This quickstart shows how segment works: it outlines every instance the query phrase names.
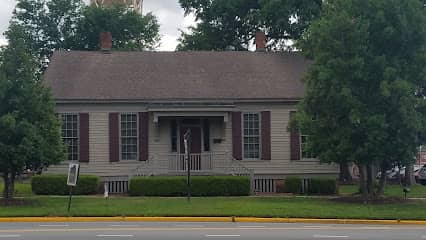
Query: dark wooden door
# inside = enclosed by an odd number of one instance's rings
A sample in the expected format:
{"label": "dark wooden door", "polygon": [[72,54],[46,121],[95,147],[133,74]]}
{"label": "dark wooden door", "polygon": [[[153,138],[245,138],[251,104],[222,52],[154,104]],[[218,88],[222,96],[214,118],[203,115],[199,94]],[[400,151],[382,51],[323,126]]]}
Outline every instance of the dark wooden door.
{"label": "dark wooden door", "polygon": [[184,135],[188,128],[189,129],[191,130],[191,132],[190,153],[201,153],[202,148],[201,139],[201,127],[195,126],[190,126],[184,127],[186,126],[181,126],[180,129],[180,145],[181,153],[185,153],[184,144]]}

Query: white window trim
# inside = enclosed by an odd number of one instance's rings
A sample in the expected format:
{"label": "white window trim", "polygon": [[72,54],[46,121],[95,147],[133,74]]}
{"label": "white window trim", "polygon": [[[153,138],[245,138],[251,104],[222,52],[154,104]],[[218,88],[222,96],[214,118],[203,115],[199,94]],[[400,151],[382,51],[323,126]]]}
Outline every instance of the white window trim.
{"label": "white window trim", "polygon": [[308,137],[310,136],[306,134],[302,134],[302,133],[299,129],[299,134],[300,150],[300,159],[303,160],[310,161],[317,160],[317,158],[315,157],[304,157],[303,154],[303,149],[302,136],[308,136]]}
{"label": "white window trim", "polygon": [[[256,112],[250,111],[246,112],[242,112],[241,119],[241,132],[242,156],[242,160],[245,161],[260,161],[262,157],[262,119],[261,112],[259,111],[254,111]],[[244,135],[245,137],[244,130],[244,115],[246,114],[257,114],[259,119],[259,158],[245,158],[244,149]]]}
{"label": "white window trim", "polygon": [[[79,162],[80,160],[80,114],[75,112],[58,112],[57,114],[61,117],[61,121],[62,121],[62,116],[65,115],[76,115],[77,117],[77,158],[76,160],[72,160],[68,159],[69,154],[67,151],[67,157],[66,161],[75,162]],[[65,138],[63,135],[62,137],[62,131],[63,123],[61,122],[61,139],[63,143]],[[71,137],[66,137],[68,138],[70,138]]]}
{"label": "white window trim", "polygon": [[[126,162],[124,163],[131,162],[138,162],[139,158],[140,158],[139,139],[140,138],[139,133],[140,126],[139,125],[139,114],[134,112],[123,112],[119,113],[119,122],[118,126],[119,134],[119,158],[120,162]],[[136,146],[137,144],[137,150],[136,159],[123,159],[122,156],[122,148],[121,121],[121,116],[127,114],[135,114],[136,116],[136,122],[137,126],[136,130],[137,132],[137,136],[136,134],[137,141]]]}

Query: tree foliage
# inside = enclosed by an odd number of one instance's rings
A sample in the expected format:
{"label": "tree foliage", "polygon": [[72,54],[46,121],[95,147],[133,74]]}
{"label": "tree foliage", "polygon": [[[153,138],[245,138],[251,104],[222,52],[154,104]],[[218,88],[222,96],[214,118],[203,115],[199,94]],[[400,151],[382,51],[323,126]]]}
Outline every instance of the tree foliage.
{"label": "tree foliage", "polygon": [[14,11],[11,23],[22,27],[26,34],[29,47],[39,59],[44,61],[49,58],[54,49],[71,49],[76,44],[74,37],[77,31],[77,28],[82,17],[83,4],[82,0],[18,0]]}
{"label": "tree foliage", "polygon": [[83,17],[80,20],[78,24],[75,43],[70,49],[91,50],[95,50],[99,49],[99,33],[103,31],[111,32],[113,37],[113,48],[117,49],[132,50],[154,49],[159,41],[159,25],[155,16],[150,13],[144,16],[132,10],[130,10],[124,5],[117,4],[110,7],[102,7],[90,6],[85,8],[82,13]]}
{"label": "tree foliage", "polygon": [[319,16],[322,4],[322,0],[235,0],[231,1],[225,0],[179,0],[181,7],[185,10],[185,14],[194,14],[198,23],[195,27],[190,27],[188,32],[182,32],[179,41],[178,50],[224,50],[230,47],[240,50],[247,50],[257,30],[262,30],[266,32],[270,41],[269,48],[282,49],[285,45],[285,41],[298,39],[312,20]]}
{"label": "tree foliage", "polygon": [[55,115],[53,102],[49,91],[37,78],[37,62],[34,58],[28,46],[27,37],[22,27],[17,25],[12,24],[7,33],[9,44],[1,53],[0,59],[0,173],[4,180],[5,185],[4,192],[4,197],[7,199],[13,196],[14,178],[28,169],[35,171],[39,171],[43,168],[51,164],[60,162],[63,158],[64,154],[60,132],[60,124]]}
{"label": "tree foliage", "polygon": [[18,0],[11,23],[22,26],[27,36],[30,49],[36,54],[36,57],[42,61],[49,59],[54,50],[60,49],[83,50],[95,50],[99,49],[99,31],[111,31],[113,36],[113,47],[117,49],[139,50],[153,48],[159,40],[159,25],[155,16],[148,14],[143,16],[128,8],[124,5],[116,5],[105,7],[85,6],[82,0]]}
{"label": "tree foliage", "polygon": [[[300,42],[300,46],[308,57],[311,57],[314,61],[306,78],[306,90],[305,97],[301,103],[298,118],[301,130],[310,135],[308,146],[322,161],[339,162],[355,162],[360,166],[361,184],[366,197],[379,193],[374,188],[375,176],[372,170],[374,166],[380,167],[382,172],[397,163],[410,164],[416,155],[417,148],[424,140],[420,136],[424,135],[426,114],[424,110],[425,99],[417,94],[426,81],[426,16],[421,0],[331,0],[325,2],[321,18],[313,23]],[[380,185],[384,184],[383,178]]]}

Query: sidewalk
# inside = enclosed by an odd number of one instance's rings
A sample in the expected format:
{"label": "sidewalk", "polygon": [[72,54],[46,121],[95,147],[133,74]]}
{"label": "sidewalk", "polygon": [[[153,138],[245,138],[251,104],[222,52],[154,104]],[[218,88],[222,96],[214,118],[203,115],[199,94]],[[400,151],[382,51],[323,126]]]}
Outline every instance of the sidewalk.
{"label": "sidewalk", "polygon": [[258,223],[306,223],[329,224],[365,224],[388,225],[426,225],[426,221],[412,220],[379,220],[357,219],[320,219],[298,218],[261,218],[239,217],[14,217],[10,218],[4,217],[6,218],[0,218],[0,222],[68,222],[235,222]]}

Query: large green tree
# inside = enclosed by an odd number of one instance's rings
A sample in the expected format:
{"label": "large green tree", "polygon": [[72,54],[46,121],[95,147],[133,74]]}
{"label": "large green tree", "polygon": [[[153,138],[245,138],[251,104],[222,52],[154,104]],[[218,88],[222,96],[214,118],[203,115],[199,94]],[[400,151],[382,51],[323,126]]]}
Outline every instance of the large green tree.
{"label": "large green tree", "polygon": [[47,60],[55,49],[70,49],[74,47],[76,43],[74,37],[76,33],[79,21],[82,17],[83,4],[82,0],[18,0],[14,11],[11,23],[22,26],[28,38],[28,43],[29,47],[36,56],[38,58],[43,61]]}
{"label": "large green tree", "polygon": [[179,41],[178,50],[224,50],[231,46],[236,50],[247,50],[257,30],[265,31],[268,37],[270,48],[281,49],[286,47],[286,41],[298,39],[312,20],[319,16],[322,4],[322,0],[235,0],[231,1],[227,0],[179,0],[181,7],[185,10],[185,14],[194,14],[198,24],[194,27],[189,28],[189,32],[182,32]]}
{"label": "large green tree", "polygon": [[38,65],[30,50],[25,33],[22,27],[17,25],[12,24],[6,34],[10,43],[3,49],[0,56],[0,175],[3,177],[5,186],[3,196],[7,199],[12,198],[14,191],[14,183],[15,177],[21,174],[25,170],[39,171],[43,168],[51,164],[60,162],[64,157],[64,153],[63,146],[60,134],[60,123],[55,115],[53,102],[49,91],[37,77],[36,70]]}
{"label": "large green tree", "polygon": [[306,84],[305,97],[299,107],[298,121],[302,131],[310,135],[308,146],[322,161],[337,162],[354,162],[359,166],[361,188],[366,200],[383,192],[384,174],[380,182],[379,189],[375,188],[375,175],[373,170],[376,165],[384,172],[394,164],[410,165],[416,154],[416,149],[424,139],[425,121],[425,99],[418,94],[426,81],[426,16],[422,1],[418,0],[330,0],[324,2],[322,17],[313,23],[300,42],[300,47],[313,61],[305,80]]}
{"label": "large green tree", "polygon": [[143,16],[121,4],[117,4],[107,7],[102,7],[90,6],[85,8],[82,13],[82,17],[78,23],[77,32],[75,38],[74,44],[70,49],[91,50],[95,50],[99,49],[99,33],[103,31],[107,31],[111,32],[113,39],[113,48],[125,50],[141,50],[152,49],[156,47],[160,39],[159,34],[159,25],[155,16],[150,13]]}
{"label": "large green tree", "polygon": [[60,49],[83,50],[95,50],[99,49],[99,35],[100,31],[111,31],[113,36],[113,48],[137,50],[153,48],[159,40],[159,25],[155,16],[148,14],[143,16],[128,8],[124,5],[119,4],[108,7],[85,6],[82,0],[18,0],[11,23],[22,26],[28,38],[29,47],[39,60],[47,62],[54,50]]}

